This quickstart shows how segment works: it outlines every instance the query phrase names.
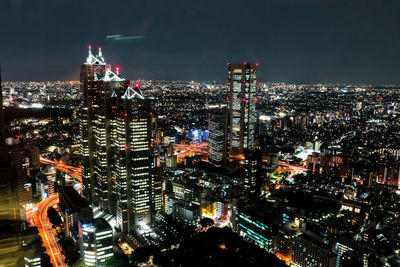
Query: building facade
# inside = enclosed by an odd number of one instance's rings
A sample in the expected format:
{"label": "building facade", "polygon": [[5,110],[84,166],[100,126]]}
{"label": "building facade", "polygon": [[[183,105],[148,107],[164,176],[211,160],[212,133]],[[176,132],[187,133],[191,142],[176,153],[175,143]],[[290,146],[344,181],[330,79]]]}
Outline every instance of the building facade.
{"label": "building facade", "polygon": [[300,266],[331,267],[336,266],[336,255],[332,252],[332,248],[328,245],[317,240],[311,237],[306,234],[302,234],[295,239],[293,244],[292,255],[292,259],[296,265]]}
{"label": "building facade", "polygon": [[229,156],[233,159],[242,154],[245,149],[254,147],[255,137],[255,133],[256,115],[255,110],[256,100],[256,77],[258,64],[245,63],[238,64],[228,64],[229,101],[230,121],[229,152]]}
{"label": "building facade", "polygon": [[208,153],[208,158],[211,163],[217,166],[222,166],[226,164],[227,154],[227,147],[228,141],[227,143],[228,133],[228,114],[227,110],[223,109],[212,110],[209,114],[209,124],[208,128],[209,132]]}
{"label": "building facade", "polygon": [[89,46],[89,54],[85,63],[81,68],[81,88],[83,96],[83,102],[80,119],[82,168],[83,191],[85,196],[91,203],[107,213],[115,215],[118,227],[124,232],[128,232],[136,226],[142,223],[149,223],[157,209],[161,209],[161,194],[154,184],[152,148],[153,147],[151,125],[152,114],[148,100],[139,91],[139,85],[132,86],[129,81],[121,77],[119,66],[112,71],[111,66],[106,64],[100,48],[97,56],[93,55]]}
{"label": "building facade", "polygon": [[245,172],[244,187],[247,193],[254,195],[256,195],[260,193],[261,182],[262,162],[262,154],[261,150],[255,149],[247,149],[244,151],[245,159]]}
{"label": "building facade", "polygon": [[255,219],[251,216],[244,213],[239,212],[236,216],[236,223],[237,227],[236,231],[239,235],[243,236],[246,240],[257,245],[262,248],[267,250],[271,250],[273,245],[273,231],[271,227],[260,221]]}
{"label": "building facade", "polygon": [[79,193],[71,186],[64,186],[59,189],[59,205],[61,208],[65,226],[64,228],[65,232],[65,235],[70,237],[76,242],[78,241],[79,233],[79,228],[78,221],[79,219],[87,221],[93,219],[93,212],[89,205],[88,201],[79,195]]}
{"label": "building facade", "polygon": [[152,144],[151,137],[151,129],[150,125],[151,121],[150,112],[147,102],[140,100],[117,99],[111,122],[112,162],[113,162],[111,178],[115,179],[116,215],[117,223],[123,231],[128,231],[136,225],[143,223],[149,223],[151,219],[153,207],[153,194],[154,176],[152,172],[153,166],[153,161],[151,149]]}
{"label": "building facade", "polygon": [[98,218],[93,220],[87,221],[79,221],[80,242],[80,250],[86,266],[107,266],[106,262],[114,255],[113,248],[113,234],[112,229],[105,219],[101,218]]}

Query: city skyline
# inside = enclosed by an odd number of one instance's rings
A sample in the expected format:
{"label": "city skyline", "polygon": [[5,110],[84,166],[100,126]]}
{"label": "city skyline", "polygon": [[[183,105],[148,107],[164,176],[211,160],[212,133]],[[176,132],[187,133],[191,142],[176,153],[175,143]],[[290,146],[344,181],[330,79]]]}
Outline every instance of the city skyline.
{"label": "city skyline", "polygon": [[[93,53],[89,46],[88,57],[81,66],[81,82],[4,83],[3,93],[6,134],[5,145],[0,146],[1,176],[10,193],[4,197],[16,200],[8,203],[4,214],[12,216],[13,221],[2,221],[3,227],[15,226],[12,235],[18,236],[8,254],[0,259],[4,266],[8,261],[18,267],[24,260],[26,266],[63,266],[77,264],[88,266],[114,266],[145,265],[158,262],[157,266],[200,266],[216,266],[211,263],[223,262],[223,266],[245,266],[269,266],[280,267],[296,264],[300,266],[389,266],[400,252],[397,240],[400,191],[399,136],[400,92],[397,87],[376,88],[367,86],[299,85],[276,83],[256,83],[257,64],[231,63],[226,69],[229,79],[228,84],[156,81],[128,82],[120,72],[119,65],[111,67],[100,49]],[[10,234],[0,236],[0,243],[6,244]],[[227,149],[235,144],[241,155]],[[136,257],[146,250],[150,252],[144,257]],[[225,251],[232,251],[236,258],[226,255]],[[25,247],[31,236],[36,240]]]}
{"label": "city skyline", "polygon": [[[224,80],[225,62],[258,62],[263,70],[259,77],[259,81],[276,81],[302,83],[307,82],[334,82],[376,84],[400,83],[397,74],[400,70],[397,63],[400,56],[397,50],[400,39],[396,30],[400,24],[395,12],[400,4],[395,1],[375,2],[369,1],[364,5],[362,1],[325,1],[323,5],[313,1],[280,1],[256,2],[242,10],[240,2],[165,3],[156,1],[146,3],[134,2],[128,4],[116,3],[103,9],[107,2],[102,1],[74,4],[61,2],[48,4],[45,0],[35,4],[20,0],[2,2],[0,12],[3,22],[14,21],[4,28],[3,36],[6,41],[0,42],[0,55],[6,80],[76,80],[79,74],[75,69],[84,54],[81,47],[90,44],[98,44],[104,47],[111,62],[120,62],[123,73],[130,77],[158,80]],[[106,21],[101,18],[118,14],[118,18]],[[251,21],[251,28],[241,21]]]}
{"label": "city skyline", "polygon": [[127,1],[8,0],[0,2],[0,23],[5,26],[0,45],[0,239],[0,266],[50,267],[87,266],[232,267],[236,266],[273,267],[355,267],[400,266],[400,85],[399,70],[400,21],[396,12],[400,7],[399,1],[344,0],[184,1]]}

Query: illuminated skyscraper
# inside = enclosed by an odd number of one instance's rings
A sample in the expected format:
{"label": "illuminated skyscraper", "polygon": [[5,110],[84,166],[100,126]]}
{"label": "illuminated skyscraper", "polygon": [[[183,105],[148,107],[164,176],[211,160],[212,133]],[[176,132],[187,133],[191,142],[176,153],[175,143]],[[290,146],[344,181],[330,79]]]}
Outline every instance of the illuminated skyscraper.
{"label": "illuminated skyscraper", "polygon": [[106,64],[100,48],[98,55],[93,56],[89,48],[89,55],[86,62],[81,69],[81,84],[84,102],[81,114],[80,128],[82,137],[81,153],[83,158],[82,167],[83,189],[85,195],[91,203],[98,206],[103,210],[116,216],[118,226],[125,232],[130,230],[138,224],[150,222],[155,210],[154,200],[158,197],[153,191],[154,178],[153,171],[151,124],[151,113],[148,101],[139,92],[139,85],[131,86],[129,82],[119,75],[120,67],[115,67],[115,72],[111,71],[111,66]]}
{"label": "illuminated skyscraper", "polygon": [[102,77],[105,72],[106,64],[102,55],[101,49],[99,49],[99,55],[94,56],[91,51],[91,46],[89,46],[89,54],[85,63],[81,67],[81,73],[80,77],[81,87],[81,92],[83,95],[83,104],[80,111],[80,125],[81,143],[80,152],[82,156],[82,171],[83,191],[86,198],[91,202],[98,202],[95,196],[96,186],[94,170],[94,119],[95,109],[98,105],[97,100],[99,96],[98,92],[103,83],[98,76]]}
{"label": "illuminated skyscraper", "polygon": [[229,155],[230,157],[234,158],[239,155],[243,154],[244,149],[250,148],[254,148],[255,128],[256,117],[255,113],[256,93],[256,76],[258,64],[245,63],[241,64],[228,64],[229,101],[230,119]]}
{"label": "illuminated skyscraper", "polygon": [[260,192],[261,174],[262,154],[260,150],[254,149],[245,149],[244,153],[245,155],[245,172],[244,187],[246,191],[250,194],[258,196]]}
{"label": "illuminated skyscraper", "polygon": [[210,111],[209,118],[209,123],[208,128],[209,132],[208,153],[208,158],[211,163],[217,166],[225,165],[227,157],[228,120],[228,114],[227,110],[223,109],[218,109]]}
{"label": "illuminated skyscraper", "polygon": [[85,194],[91,202],[97,205],[106,212],[112,213],[116,210],[112,200],[111,166],[109,163],[111,162],[110,127],[110,118],[112,106],[112,96],[118,91],[125,91],[129,85],[129,82],[119,76],[119,68],[117,67],[115,72],[111,71],[111,66],[106,64],[100,47],[98,55],[93,56],[89,46],[89,53],[86,63],[81,66],[81,84],[83,95],[84,104],[82,109],[81,124],[81,128],[82,140],[81,151],[83,158],[82,170],[83,182],[83,187]]}
{"label": "illuminated skyscraper", "polygon": [[116,203],[116,220],[122,231],[129,231],[136,225],[143,223],[149,223],[151,219],[152,203],[153,205],[152,193],[154,182],[154,176],[152,172],[153,164],[151,149],[152,144],[151,137],[151,114],[148,102],[140,98],[126,99],[118,98],[112,114],[111,125],[112,160],[113,164],[112,169],[112,176],[116,181],[115,189]]}

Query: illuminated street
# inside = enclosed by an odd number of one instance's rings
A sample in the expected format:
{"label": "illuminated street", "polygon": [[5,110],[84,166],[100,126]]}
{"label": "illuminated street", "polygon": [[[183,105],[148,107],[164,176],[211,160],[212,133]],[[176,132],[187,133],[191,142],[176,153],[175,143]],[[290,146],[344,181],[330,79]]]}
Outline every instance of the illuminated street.
{"label": "illuminated street", "polygon": [[46,252],[49,256],[50,254],[51,262],[54,266],[67,266],[64,263],[64,258],[61,253],[61,249],[56,240],[56,233],[55,229],[53,229],[48,217],[47,212],[48,208],[53,206],[58,203],[58,195],[54,195],[36,204],[32,211],[33,213],[33,218],[34,224],[38,227],[39,233],[43,241],[43,243],[46,249]]}
{"label": "illuminated street", "polygon": [[208,144],[209,143],[202,143],[198,144],[175,144],[176,153],[178,158],[179,163],[180,162],[183,161],[184,158],[191,155],[207,155],[208,151],[207,152]]}
{"label": "illuminated street", "polygon": [[33,267],[40,266],[171,266],[333,267],[400,266],[400,71],[398,50],[400,19],[396,11],[400,9],[400,1],[224,1],[197,2],[191,1],[80,1],[39,1],[7,0],[0,8],[4,31],[0,51],[0,230],[0,267],[15,266]]}
{"label": "illuminated street", "polygon": [[43,164],[48,164],[56,167],[56,169],[61,171],[77,179],[81,182],[82,182],[82,176],[81,167],[79,167],[69,166],[60,161],[60,162],[55,161],[40,157],[40,162]]}

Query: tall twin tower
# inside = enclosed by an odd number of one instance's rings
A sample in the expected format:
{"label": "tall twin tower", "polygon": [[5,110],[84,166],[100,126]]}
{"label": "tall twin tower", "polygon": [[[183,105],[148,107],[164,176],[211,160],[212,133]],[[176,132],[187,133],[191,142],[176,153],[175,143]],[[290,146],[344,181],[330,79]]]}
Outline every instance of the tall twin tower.
{"label": "tall twin tower", "polygon": [[209,137],[208,158],[211,163],[217,166],[226,165],[228,159],[231,161],[242,160],[246,151],[255,148],[256,118],[256,94],[257,72],[258,64],[253,64],[245,62],[232,64],[228,63],[228,77],[229,93],[227,98],[228,104],[228,109],[215,109],[210,112],[209,121]]}
{"label": "tall twin tower", "polygon": [[152,114],[148,100],[140,93],[138,83],[134,86],[120,75],[120,70],[117,66],[114,72],[105,61],[100,47],[96,56],[93,54],[89,45],[89,53],[85,63],[81,67],[80,79],[83,96],[83,105],[80,110],[80,133],[82,138],[80,151],[83,158],[82,163],[82,172],[83,192],[85,196],[91,203],[107,213],[115,215],[118,227],[124,232],[128,232],[138,225],[145,223],[149,223],[156,212],[161,209],[161,194],[155,194],[153,169],[151,121]]}

